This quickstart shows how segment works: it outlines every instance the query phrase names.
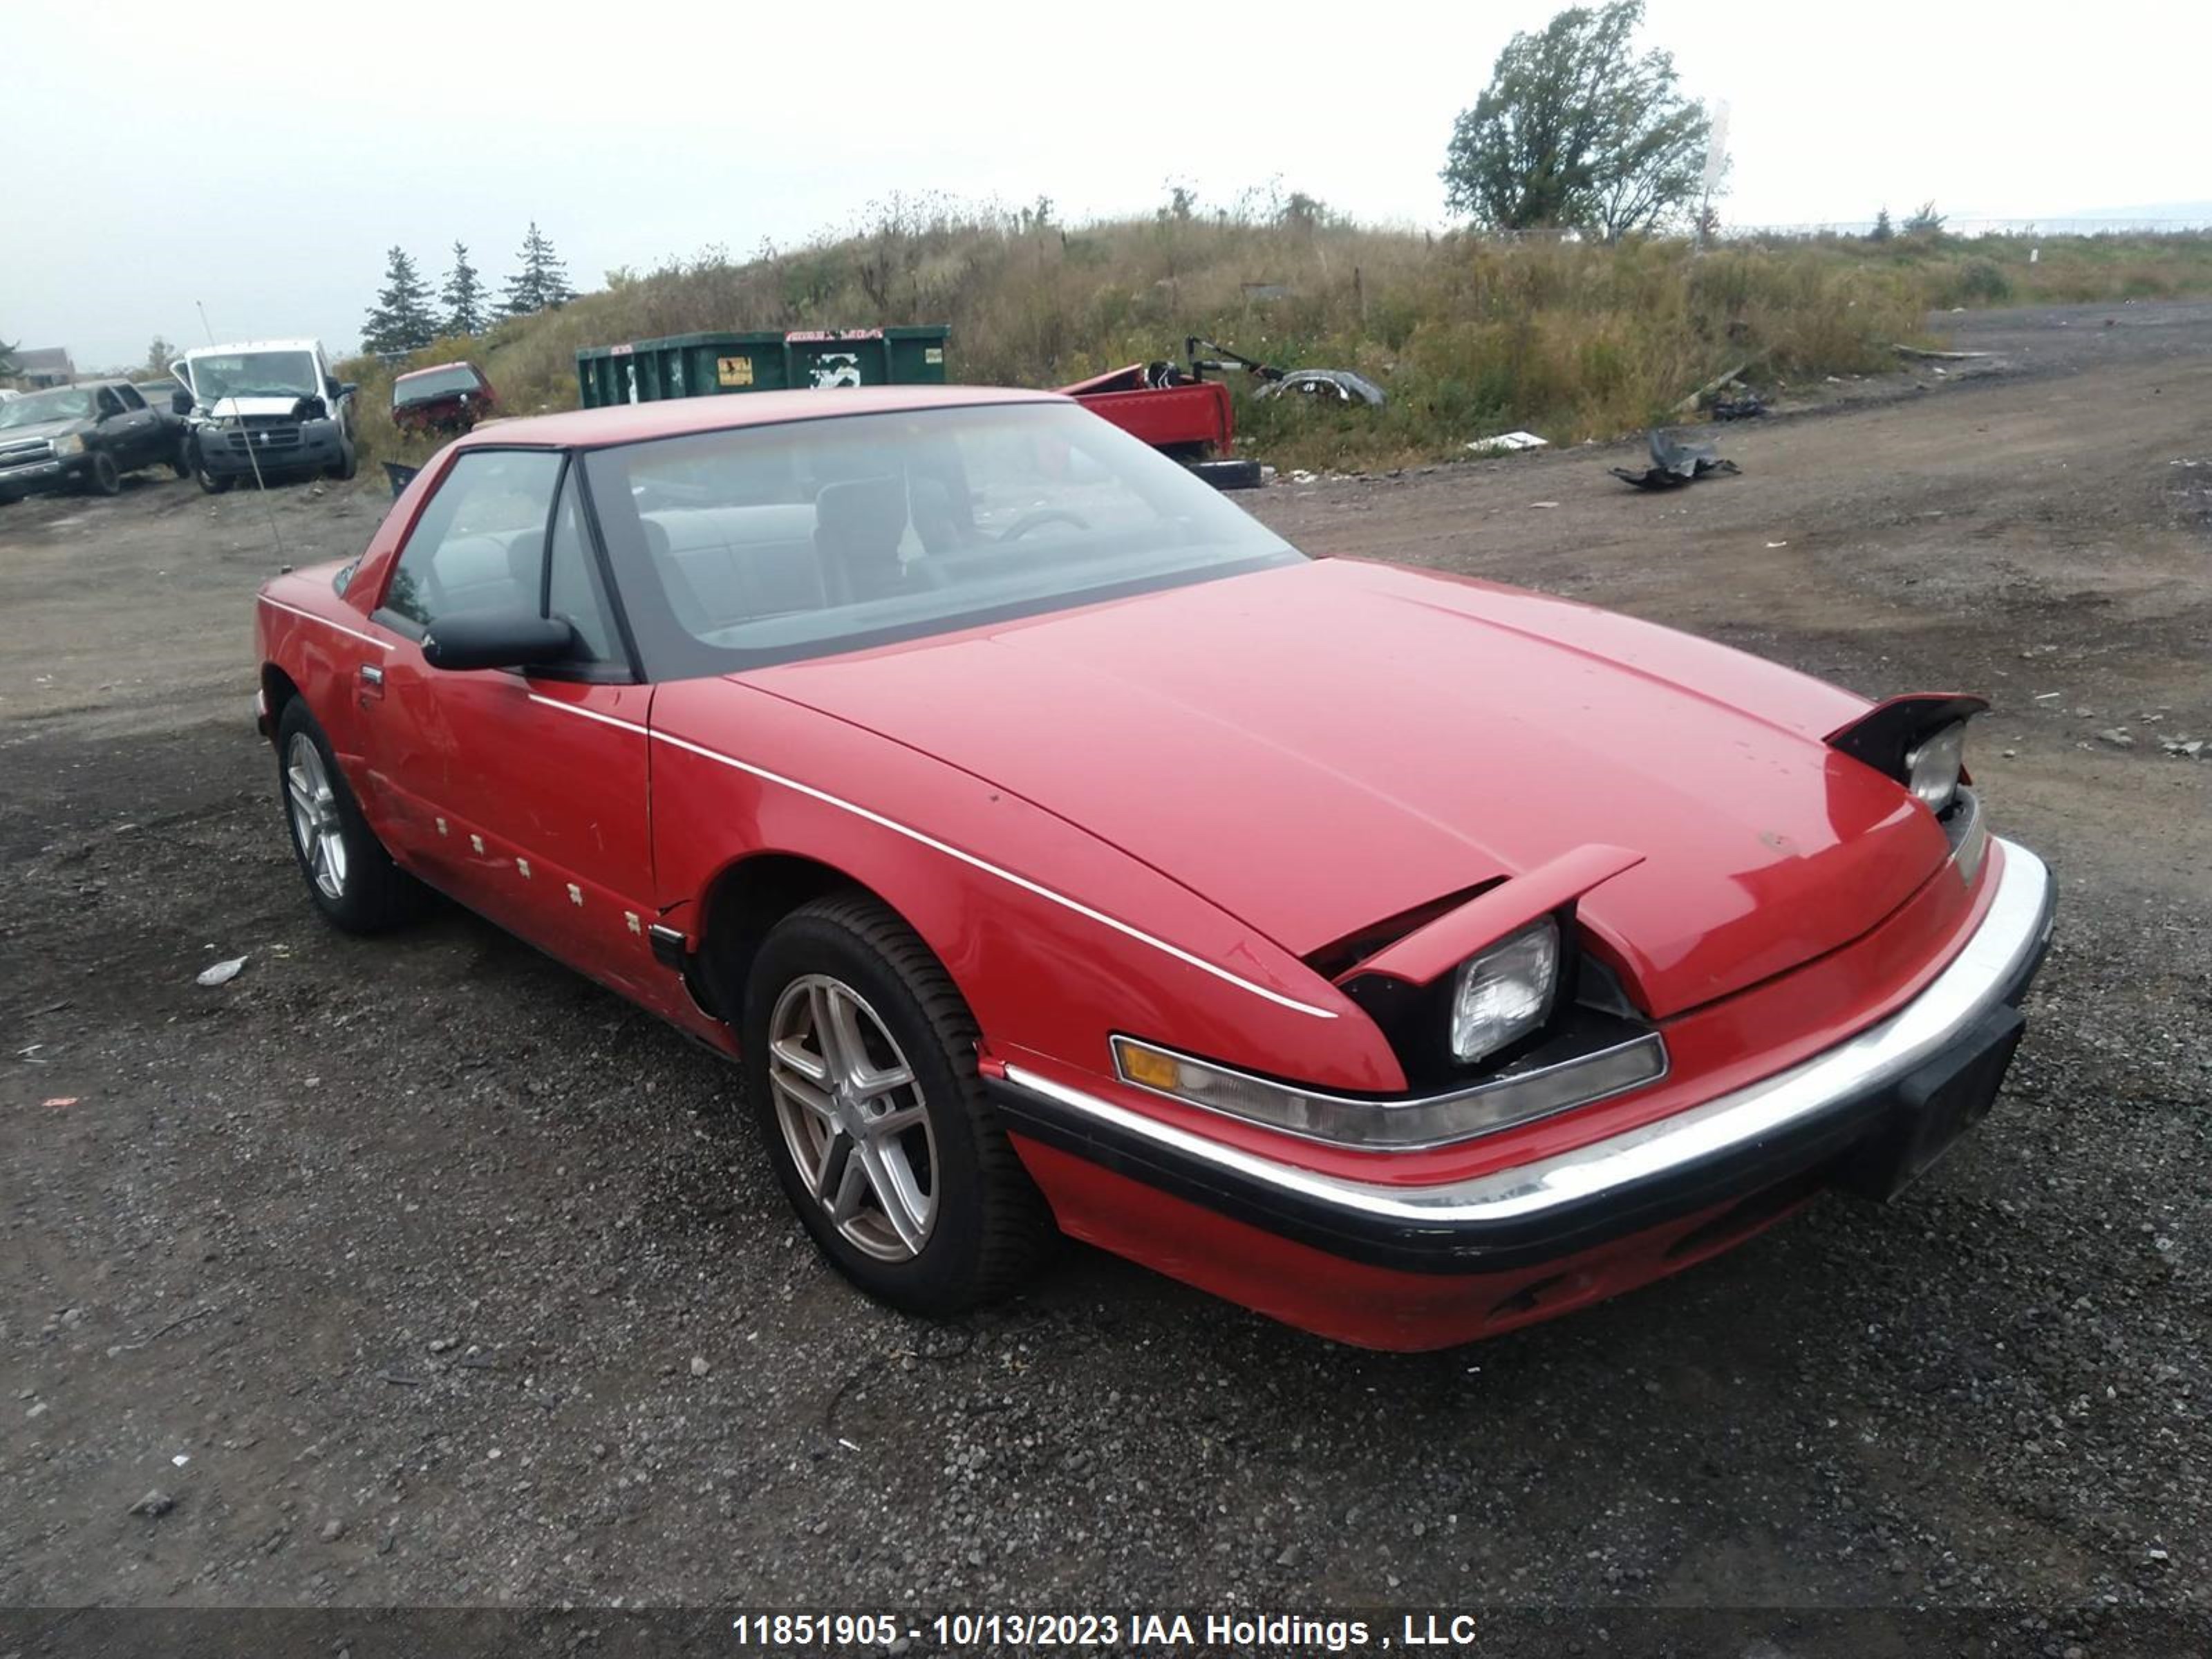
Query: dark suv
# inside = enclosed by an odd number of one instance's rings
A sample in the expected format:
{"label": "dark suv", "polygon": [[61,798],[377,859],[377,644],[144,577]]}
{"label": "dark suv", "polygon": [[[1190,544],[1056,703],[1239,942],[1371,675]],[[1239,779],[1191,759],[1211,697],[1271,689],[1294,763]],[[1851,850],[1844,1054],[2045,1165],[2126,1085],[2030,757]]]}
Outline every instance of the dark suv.
{"label": "dark suv", "polygon": [[137,388],[120,379],[89,381],[40,391],[0,403],[0,502],[40,492],[78,487],[111,496],[119,491],[124,472],[166,464],[180,477],[190,475],[177,421],[149,407]]}

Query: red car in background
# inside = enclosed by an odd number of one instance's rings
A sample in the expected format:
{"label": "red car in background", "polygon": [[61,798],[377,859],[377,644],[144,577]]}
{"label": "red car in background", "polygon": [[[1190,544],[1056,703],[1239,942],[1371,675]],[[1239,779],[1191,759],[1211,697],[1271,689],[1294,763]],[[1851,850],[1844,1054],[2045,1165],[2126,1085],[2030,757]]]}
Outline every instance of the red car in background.
{"label": "red car in background", "polygon": [[451,436],[466,434],[496,409],[496,396],[489,380],[474,364],[463,362],[412,371],[395,377],[392,391],[392,417],[396,427],[404,433],[424,433]]}
{"label": "red car in background", "polygon": [[1993,836],[1960,762],[1973,697],[1862,698],[1709,642],[1571,603],[1427,571],[1306,557],[1170,460],[1059,397],[1006,390],[873,388],[647,404],[508,422],[447,447],[405,491],[357,562],[277,577],[258,604],[262,725],[275,744],[285,820],[313,902],[343,928],[390,927],[434,886],[739,1060],[777,1176],[822,1250],[864,1289],[904,1309],[944,1315],[1018,1285],[1054,1227],[1312,1331],[1382,1348],[1449,1345],[1553,1316],[1712,1256],[1833,1185],[1885,1197],[1919,1174],[1995,1100],[2052,921],[2052,882],[2033,854]]}

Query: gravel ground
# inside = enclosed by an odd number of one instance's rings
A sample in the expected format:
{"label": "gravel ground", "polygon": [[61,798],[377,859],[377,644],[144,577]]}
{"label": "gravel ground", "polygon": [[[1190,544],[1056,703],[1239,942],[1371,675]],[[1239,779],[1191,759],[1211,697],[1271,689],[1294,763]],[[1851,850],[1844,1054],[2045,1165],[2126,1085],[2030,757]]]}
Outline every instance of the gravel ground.
{"label": "gravel ground", "polygon": [[[1627,1634],[1744,1655],[1938,1650],[1900,1610],[1963,1611],[1993,1652],[2169,1653],[2205,1639],[2211,1516],[2211,1221],[2212,767],[2166,749],[2212,729],[2212,307],[1952,319],[2005,356],[1972,383],[1721,433],[1745,474],[1658,499],[1613,485],[1604,450],[1270,489],[1255,506],[1310,550],[1431,562],[1612,605],[1749,647],[1873,693],[1960,684],[1996,696],[1972,762],[2000,828],[2043,851],[2063,881],[2061,929],[2004,1101],[1983,1129],[1894,1208],[1829,1200],[1743,1249],[1634,1296],[1472,1349],[1399,1358],[1327,1346],[1074,1246],[1016,1304],[938,1327],[864,1303],[820,1263],[785,1210],[726,1068],[646,1017],[461,913],[384,942],[342,939],[311,915],[277,827],[272,761],[247,724],[249,593],[271,560],[262,505],[149,480],[113,501],[37,501],[0,510],[0,1604],[172,1607],[760,1606],[1549,1608],[1595,1653]],[[380,510],[372,494],[289,489],[271,504],[295,562],[357,547]],[[1749,1609],[1712,1628],[1655,1622],[1658,1609]],[[194,974],[244,953],[244,973],[210,990]],[[1532,1652],[1567,1638],[1542,1623],[1519,1628]]]}

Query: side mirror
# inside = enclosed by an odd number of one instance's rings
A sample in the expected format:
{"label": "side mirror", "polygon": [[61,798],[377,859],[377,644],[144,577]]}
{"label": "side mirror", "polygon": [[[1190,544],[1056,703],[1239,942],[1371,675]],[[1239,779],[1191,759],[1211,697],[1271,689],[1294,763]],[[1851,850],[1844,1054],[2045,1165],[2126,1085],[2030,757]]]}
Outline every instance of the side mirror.
{"label": "side mirror", "polygon": [[357,383],[343,382],[336,384],[334,395],[337,399],[342,400],[355,396],[359,390]]}
{"label": "side mirror", "polygon": [[172,412],[178,416],[190,416],[194,406],[194,401],[190,392],[180,388],[172,394],[170,404]]}
{"label": "side mirror", "polygon": [[446,672],[550,665],[572,659],[575,644],[573,627],[564,617],[544,617],[527,611],[512,609],[465,612],[437,623],[421,641],[426,663]]}

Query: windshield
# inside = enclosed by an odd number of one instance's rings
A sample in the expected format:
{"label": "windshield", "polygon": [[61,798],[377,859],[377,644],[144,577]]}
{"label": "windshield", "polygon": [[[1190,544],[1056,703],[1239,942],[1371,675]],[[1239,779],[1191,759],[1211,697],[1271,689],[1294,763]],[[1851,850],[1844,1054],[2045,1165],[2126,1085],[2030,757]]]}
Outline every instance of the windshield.
{"label": "windshield", "polygon": [[91,419],[93,415],[93,392],[85,387],[58,387],[0,402],[0,429],[20,428],[64,419]]}
{"label": "windshield", "polygon": [[300,350],[201,354],[188,358],[186,365],[200,401],[210,404],[229,397],[268,397],[296,398],[322,395],[312,355]]}
{"label": "windshield", "polygon": [[1063,404],[1028,403],[813,419],[637,444],[590,453],[586,475],[626,599],[654,678],[719,672],[923,635],[1299,560],[1302,556],[1188,471],[1091,413]]}
{"label": "windshield", "polygon": [[466,365],[452,365],[428,370],[394,383],[394,403],[398,404],[422,401],[459,392],[475,392],[480,388],[477,371]]}

